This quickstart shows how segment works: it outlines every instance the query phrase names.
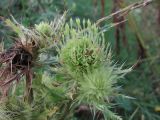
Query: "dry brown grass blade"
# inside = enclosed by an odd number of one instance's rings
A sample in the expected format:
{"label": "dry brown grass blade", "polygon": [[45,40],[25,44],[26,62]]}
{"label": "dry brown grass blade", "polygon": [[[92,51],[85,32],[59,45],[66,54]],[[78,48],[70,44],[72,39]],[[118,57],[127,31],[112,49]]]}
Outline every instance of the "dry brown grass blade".
{"label": "dry brown grass blade", "polygon": [[24,75],[24,71],[20,72],[20,73],[13,76],[8,79],[7,79],[3,82],[4,83],[0,85],[3,86],[4,86],[11,83],[12,81],[17,80],[22,76]]}
{"label": "dry brown grass blade", "polygon": [[31,70],[32,69],[27,69],[26,72],[26,86],[25,97],[27,101],[31,102],[33,98],[33,94],[32,85],[33,74]]}

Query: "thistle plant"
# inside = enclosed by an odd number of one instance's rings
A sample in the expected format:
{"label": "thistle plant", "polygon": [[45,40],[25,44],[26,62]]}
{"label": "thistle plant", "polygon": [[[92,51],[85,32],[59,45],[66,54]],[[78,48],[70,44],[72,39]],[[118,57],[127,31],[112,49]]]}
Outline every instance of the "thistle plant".
{"label": "thistle plant", "polygon": [[[94,114],[96,110],[100,110],[104,114],[106,110],[109,111],[108,106],[112,106],[110,102],[110,99],[116,96],[118,96],[118,88],[116,85],[117,81],[121,78],[127,73],[131,71],[131,67],[130,69],[123,70],[122,67],[123,66],[119,67],[113,62],[109,45],[106,45],[105,40],[103,34],[95,24],[91,24],[90,20],[86,21],[84,19],[82,23],[80,22],[79,18],[75,20],[76,22],[74,26],[73,21],[71,18],[70,23],[71,24],[66,24],[65,27],[63,39],[59,52],[59,60],[62,66],[60,69],[63,69],[65,73],[69,74],[71,76],[71,80],[76,81],[76,85],[75,86],[76,92],[70,93],[72,95],[73,103],[80,104],[85,104],[90,106],[92,112],[92,109]],[[108,118],[104,115],[105,119],[121,120],[121,118],[110,111],[111,112],[106,112],[109,113]],[[105,108],[105,110],[100,108],[100,106],[104,108]],[[81,23],[83,26],[84,27],[81,27]]]}
{"label": "thistle plant", "polygon": [[[9,115],[15,119],[26,119],[27,117],[30,119],[42,119],[69,120],[74,117],[75,109],[83,104],[87,106],[91,112],[94,120],[99,118],[95,115],[98,113],[102,113],[102,119],[121,120],[121,117],[110,111],[110,107],[112,107],[112,100],[119,95],[117,81],[122,78],[127,73],[131,71],[131,68],[127,69],[123,69],[123,66],[118,67],[112,59],[112,55],[109,43],[104,39],[104,34],[96,24],[92,24],[90,20],[84,20],[76,19],[75,21],[71,19],[68,23],[64,21],[64,16],[62,16],[59,21],[43,22],[34,26],[34,28],[26,28],[15,21],[6,20],[7,25],[11,27],[18,35],[18,41],[14,43],[11,49],[0,54],[1,56],[0,63],[2,63],[0,83],[3,97],[8,97],[9,101],[4,101],[6,107],[3,111],[9,111]],[[25,80],[27,84],[23,83],[27,88],[26,92],[30,99],[26,105],[22,98],[18,98],[23,94],[17,95],[16,89],[17,85],[15,81]],[[46,64],[41,67],[41,74],[38,74],[35,69],[38,67],[36,63],[41,61],[38,59],[43,53],[44,49],[46,56],[50,55],[53,57],[57,58],[56,61],[51,61],[52,64]],[[9,97],[9,90],[14,88],[12,86],[16,86],[15,92],[17,96],[12,98]],[[49,51],[53,49],[58,54],[49,54]],[[11,101],[15,104],[11,104],[9,108],[6,103]],[[23,103],[21,108],[18,102]],[[23,118],[23,114],[26,114],[26,118]],[[14,111],[19,111],[18,115]],[[23,108],[23,111],[18,110]]]}

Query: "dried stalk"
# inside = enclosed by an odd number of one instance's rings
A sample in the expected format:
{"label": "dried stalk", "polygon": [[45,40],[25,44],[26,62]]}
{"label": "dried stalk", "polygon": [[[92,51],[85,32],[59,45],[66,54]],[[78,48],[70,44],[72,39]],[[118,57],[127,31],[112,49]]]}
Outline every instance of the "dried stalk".
{"label": "dried stalk", "polygon": [[122,14],[120,15],[125,14],[126,14],[135,9],[147,6],[148,5],[154,1],[155,0],[142,0],[144,1],[137,2],[126,7],[118,11],[113,13],[108,16],[104,17],[100,19],[96,22],[96,25],[98,25],[102,22],[110,19],[114,16],[118,14]]}

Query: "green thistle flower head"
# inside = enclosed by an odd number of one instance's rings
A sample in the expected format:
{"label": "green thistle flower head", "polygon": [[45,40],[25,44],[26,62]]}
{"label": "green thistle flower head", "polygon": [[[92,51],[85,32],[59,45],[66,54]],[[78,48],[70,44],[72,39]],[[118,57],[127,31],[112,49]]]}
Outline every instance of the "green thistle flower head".
{"label": "green thistle flower head", "polygon": [[114,65],[105,63],[107,64],[103,66],[99,68],[98,68],[91,72],[83,75],[83,77],[78,82],[79,84],[77,97],[75,101],[77,102],[75,103],[82,104],[80,103],[86,104],[92,107],[94,113],[97,109],[101,111],[102,111],[103,114],[105,118],[105,120],[111,119],[112,120],[122,120],[121,117],[116,115],[116,114],[109,110],[109,106],[110,107],[113,105],[110,103],[111,97],[113,100],[113,98],[118,96],[120,95],[118,92],[118,88],[116,84],[118,80],[124,76],[127,73],[131,71],[131,67],[130,69],[121,70],[123,69],[120,67],[118,68]]}
{"label": "green thistle flower head", "polygon": [[61,49],[60,60],[64,66],[68,68],[69,70],[69,71],[78,73],[80,74],[88,72],[86,71],[91,71],[96,68],[102,65],[103,62],[105,58],[105,55],[100,46],[95,42],[86,37],[82,37],[81,39],[71,40],[67,42],[65,46]]}
{"label": "green thistle flower head", "polygon": [[84,75],[83,81],[82,79],[80,82],[79,95],[78,100],[80,100],[82,102],[86,102],[87,104],[98,105],[96,104],[101,104],[105,103],[105,100],[109,100],[109,97],[112,95],[114,95],[115,88],[113,87],[114,85],[117,81],[117,75],[113,72],[114,68],[110,66],[105,66],[107,67],[103,67],[96,69],[92,72]]}
{"label": "green thistle flower head", "polygon": [[52,36],[52,28],[49,23],[45,22],[41,22],[40,24],[36,25],[35,24],[35,29],[43,35],[47,36],[48,37]]}
{"label": "green thistle flower head", "polygon": [[[87,21],[83,20],[83,22],[82,22],[78,19],[75,20],[75,24],[72,19],[71,19],[69,24],[66,24],[64,27],[64,35],[62,38],[62,44],[61,48],[59,52],[59,59],[64,69],[68,71],[68,73],[72,75],[72,76],[76,75],[76,77],[81,76],[85,73],[86,73],[95,69],[103,65],[104,61],[105,62],[109,52],[104,43],[105,40],[104,39],[103,34],[99,33],[99,31],[96,25],[94,23],[93,26],[89,20]],[[82,27],[81,25],[82,23]]]}

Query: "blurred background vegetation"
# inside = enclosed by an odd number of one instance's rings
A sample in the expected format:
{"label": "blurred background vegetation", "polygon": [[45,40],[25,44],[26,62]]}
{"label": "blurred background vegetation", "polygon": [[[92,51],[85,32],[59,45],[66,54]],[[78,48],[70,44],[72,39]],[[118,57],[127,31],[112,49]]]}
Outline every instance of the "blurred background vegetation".
{"label": "blurred background vegetation", "polygon": [[[105,33],[106,41],[111,43],[112,49],[114,53],[114,56],[119,63],[126,62],[125,67],[131,66],[135,64],[134,70],[129,74],[125,77],[127,78],[123,81],[119,81],[119,83],[123,88],[121,92],[126,95],[134,98],[135,99],[119,98],[116,100],[119,104],[115,111],[121,115],[126,120],[160,120],[160,4],[158,0],[151,4],[142,8],[134,10],[126,15],[120,16],[115,16],[110,20],[102,23],[101,26],[107,26],[115,22],[120,22],[127,19],[128,21],[110,29]],[[102,17],[106,16],[128,5],[140,1],[138,0],[0,0],[0,16],[7,18],[13,15],[18,21],[26,26],[32,26],[37,23],[41,21],[46,21],[53,20],[58,14],[62,14],[66,10],[68,10],[68,18],[72,17],[73,19],[77,18],[83,18],[90,19],[94,22]],[[0,21],[0,41],[8,42],[7,40],[9,39],[7,29],[4,29],[3,23],[4,22]]]}

